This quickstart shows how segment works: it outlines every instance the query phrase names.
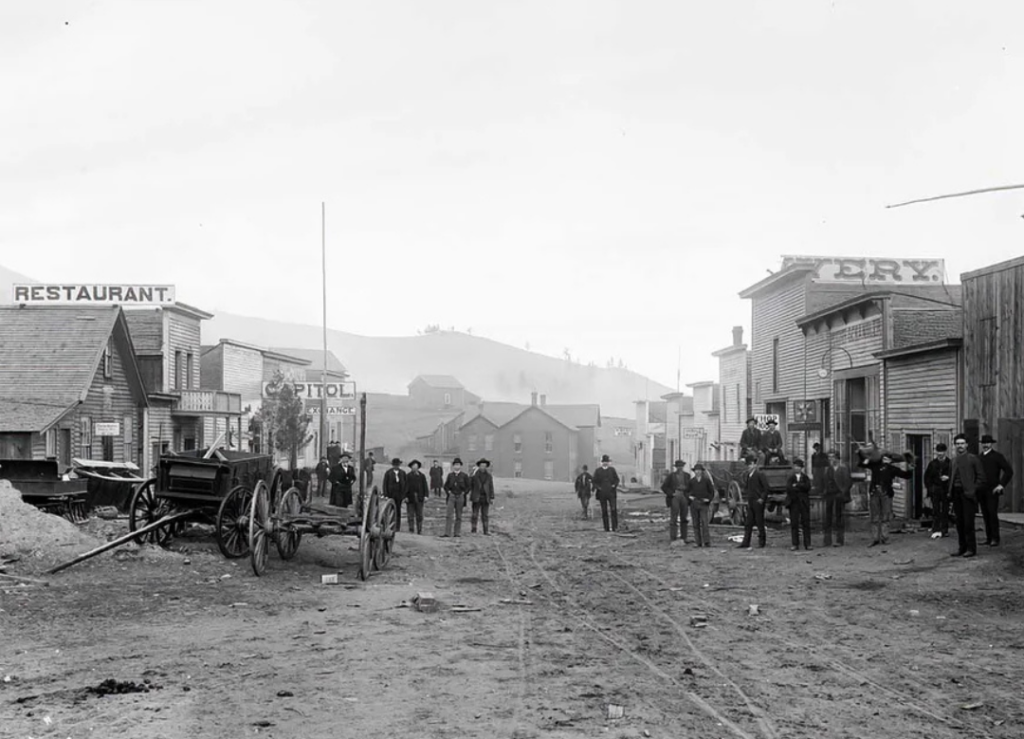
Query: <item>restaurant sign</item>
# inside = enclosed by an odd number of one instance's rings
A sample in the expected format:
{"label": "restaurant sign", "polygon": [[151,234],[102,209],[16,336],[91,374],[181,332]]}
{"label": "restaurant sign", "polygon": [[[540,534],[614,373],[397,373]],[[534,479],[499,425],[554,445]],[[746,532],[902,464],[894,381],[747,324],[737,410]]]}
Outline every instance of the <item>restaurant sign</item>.
{"label": "restaurant sign", "polygon": [[13,284],[13,304],[111,305],[166,305],[175,303],[175,287],[170,285],[106,284]]}
{"label": "restaurant sign", "polygon": [[946,284],[946,274],[944,260],[923,258],[905,259],[889,258],[788,255],[783,257],[782,269],[797,265],[813,267],[814,271],[811,276],[816,282],[831,283],[859,283],[869,285],[903,285]]}

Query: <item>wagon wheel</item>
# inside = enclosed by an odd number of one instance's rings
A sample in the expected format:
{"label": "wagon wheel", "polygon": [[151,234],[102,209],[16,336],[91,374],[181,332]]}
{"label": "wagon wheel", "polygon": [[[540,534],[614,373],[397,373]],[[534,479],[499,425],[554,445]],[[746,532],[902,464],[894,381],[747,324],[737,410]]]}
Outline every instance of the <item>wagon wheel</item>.
{"label": "wagon wheel", "polygon": [[275,513],[276,534],[275,539],[278,552],[282,560],[289,560],[295,556],[301,540],[302,533],[295,530],[289,519],[302,513],[302,502],[300,490],[293,486],[284,493]]}
{"label": "wagon wheel", "polygon": [[374,541],[371,536],[371,526],[376,517],[376,513],[378,502],[378,494],[375,488],[369,495],[367,500],[363,500],[364,496],[360,496],[362,512],[362,521],[360,529],[359,554],[360,568],[358,574],[359,579],[365,581],[370,576],[373,556]]}
{"label": "wagon wheel", "polygon": [[378,539],[374,554],[374,568],[381,571],[387,564],[393,551],[396,532],[397,512],[395,501],[390,498],[385,498],[378,510],[377,523],[375,529]]}
{"label": "wagon wheel", "polygon": [[276,510],[282,496],[282,486],[283,470],[279,467],[274,467],[269,484],[270,504],[270,510]]}
{"label": "wagon wheel", "polygon": [[270,493],[266,482],[261,480],[257,483],[253,493],[249,511],[249,543],[251,563],[254,572],[258,577],[265,571],[269,553],[270,542],[274,534],[273,529],[274,524],[270,515]]}
{"label": "wagon wheel", "polygon": [[745,523],[746,508],[743,504],[741,490],[738,482],[734,480],[729,482],[728,491],[728,498],[731,520],[733,524],[739,526]]}
{"label": "wagon wheel", "polygon": [[229,559],[236,559],[244,557],[249,554],[249,511],[252,498],[252,490],[241,486],[235,486],[222,501],[218,511],[216,522],[216,537],[218,546],[223,555]]}
{"label": "wagon wheel", "polygon": [[[160,498],[154,490],[154,481],[150,480],[137,487],[129,503],[129,528],[131,532],[153,523],[172,512],[172,506],[165,500]],[[152,543],[166,547],[176,529],[175,522],[161,527],[135,538],[137,544]]]}

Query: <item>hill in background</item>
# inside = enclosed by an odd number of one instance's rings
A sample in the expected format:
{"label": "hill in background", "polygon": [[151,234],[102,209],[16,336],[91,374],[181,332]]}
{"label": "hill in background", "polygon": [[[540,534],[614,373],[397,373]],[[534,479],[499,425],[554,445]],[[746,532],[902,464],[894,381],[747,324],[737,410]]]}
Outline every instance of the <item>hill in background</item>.
{"label": "hill in background", "polygon": [[[584,366],[517,348],[495,341],[458,332],[441,332],[409,337],[367,337],[328,329],[328,348],[340,359],[361,391],[380,393],[406,394],[408,383],[419,374],[453,375],[468,389],[486,400],[529,403],[531,391],[546,394],[548,402],[553,404],[600,403],[602,415],[634,417],[634,400],[659,397],[673,390],[630,370]],[[316,349],[322,346],[322,328],[246,317],[221,312],[203,325],[203,342],[208,345],[226,337],[262,346],[286,346]]]}

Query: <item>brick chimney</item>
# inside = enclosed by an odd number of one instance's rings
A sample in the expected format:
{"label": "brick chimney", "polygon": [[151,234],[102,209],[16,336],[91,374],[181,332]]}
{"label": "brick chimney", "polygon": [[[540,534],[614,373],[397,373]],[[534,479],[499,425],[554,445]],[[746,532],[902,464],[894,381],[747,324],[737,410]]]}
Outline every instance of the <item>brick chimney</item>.
{"label": "brick chimney", "polygon": [[546,405],[546,394],[541,394],[540,397],[540,403],[541,407],[547,406]]}
{"label": "brick chimney", "polygon": [[733,345],[738,346],[742,345],[743,341],[743,326],[734,326],[732,330],[733,338]]}
{"label": "brick chimney", "polygon": [[535,391],[531,393],[531,405],[533,406],[537,406],[538,402],[538,393]]}

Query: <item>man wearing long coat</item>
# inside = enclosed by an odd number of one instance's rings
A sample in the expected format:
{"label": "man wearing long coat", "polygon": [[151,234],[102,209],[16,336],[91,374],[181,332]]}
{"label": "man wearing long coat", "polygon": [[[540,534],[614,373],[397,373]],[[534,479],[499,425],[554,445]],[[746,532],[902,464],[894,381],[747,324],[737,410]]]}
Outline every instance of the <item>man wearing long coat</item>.
{"label": "man wearing long coat", "polygon": [[617,490],[620,480],[616,470],[610,464],[610,459],[609,455],[602,455],[601,466],[594,472],[593,479],[597,499],[601,506],[604,531],[617,531],[618,527],[617,506]]}
{"label": "man wearing long coat", "polygon": [[471,518],[471,533],[476,533],[478,516],[481,522],[484,535],[489,535],[489,508],[494,499],[494,493],[493,478],[490,472],[490,462],[486,459],[480,459],[476,465],[476,469],[471,478],[470,485],[470,500],[472,505]]}
{"label": "man wearing long coat", "polygon": [[352,495],[353,485],[358,479],[354,468],[351,464],[350,454],[343,453],[340,458],[338,464],[332,468],[328,477],[331,484],[330,504],[335,506],[348,507],[352,505]]}
{"label": "man wearing long coat", "polygon": [[958,550],[950,556],[969,558],[977,555],[977,546],[975,530],[975,518],[977,511],[977,492],[985,486],[986,481],[981,461],[967,450],[968,444],[967,437],[962,433],[953,438],[956,452],[953,462],[949,489],[958,531]]}

